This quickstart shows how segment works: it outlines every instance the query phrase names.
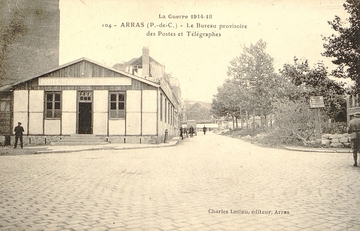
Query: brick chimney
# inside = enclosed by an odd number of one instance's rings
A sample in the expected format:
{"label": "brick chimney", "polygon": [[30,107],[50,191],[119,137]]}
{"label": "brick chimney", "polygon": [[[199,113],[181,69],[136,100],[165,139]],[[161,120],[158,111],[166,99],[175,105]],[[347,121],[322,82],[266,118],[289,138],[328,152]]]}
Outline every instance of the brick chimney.
{"label": "brick chimney", "polygon": [[145,78],[149,78],[150,76],[150,62],[149,49],[147,47],[143,47],[142,52],[142,77]]}

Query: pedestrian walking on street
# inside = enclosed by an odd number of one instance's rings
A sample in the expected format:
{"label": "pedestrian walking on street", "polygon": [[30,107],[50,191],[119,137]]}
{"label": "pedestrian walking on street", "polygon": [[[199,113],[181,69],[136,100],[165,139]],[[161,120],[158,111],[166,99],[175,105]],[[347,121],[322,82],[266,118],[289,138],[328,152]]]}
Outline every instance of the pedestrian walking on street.
{"label": "pedestrian walking on street", "polygon": [[188,129],[186,128],[184,128],[183,131],[185,135],[186,139],[188,136]]}
{"label": "pedestrian walking on street", "polygon": [[207,128],[206,128],[204,124],[203,131],[204,135],[206,135]]}
{"label": "pedestrian walking on street", "polygon": [[183,129],[184,128],[180,127],[180,136],[182,139],[183,141]]}
{"label": "pedestrian walking on street", "polygon": [[190,137],[193,137],[194,129],[191,125],[189,129]]}
{"label": "pedestrian walking on street", "polygon": [[357,158],[357,154],[360,149],[360,112],[358,112],[354,114],[355,119],[350,120],[348,129],[348,133],[351,134],[351,143],[353,154],[354,162],[353,166],[358,166]]}
{"label": "pedestrian walking on street", "polygon": [[20,139],[20,144],[22,149],[23,147],[23,135],[24,129],[21,125],[21,122],[18,122],[18,127],[17,125],[14,129],[15,135],[15,140],[14,149],[18,148],[17,147],[18,140]]}

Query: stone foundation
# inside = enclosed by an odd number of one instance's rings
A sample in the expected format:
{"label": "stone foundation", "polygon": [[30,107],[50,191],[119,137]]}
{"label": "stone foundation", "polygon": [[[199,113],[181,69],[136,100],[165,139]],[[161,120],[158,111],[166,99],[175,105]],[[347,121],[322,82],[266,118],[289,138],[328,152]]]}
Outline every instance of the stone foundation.
{"label": "stone foundation", "polygon": [[323,134],[322,137],[321,142],[322,146],[326,147],[341,148],[347,148],[351,147],[350,140],[350,134]]}
{"label": "stone foundation", "polygon": [[[164,136],[110,136],[109,135],[108,140],[110,143],[139,143],[152,144],[156,144],[163,143],[164,141]],[[168,138],[168,140],[170,139],[172,138]]]}
{"label": "stone foundation", "polygon": [[[61,140],[64,136],[30,136],[24,135],[23,137],[23,141],[24,145],[48,145],[52,142],[57,142]],[[10,139],[10,145],[14,145],[15,140],[15,136],[11,136]],[[18,140],[18,145],[20,144]]]}
{"label": "stone foundation", "polygon": [[[97,137],[102,137],[107,141],[111,143],[134,143],[155,144],[164,143],[164,136],[108,136],[110,137],[104,136],[99,136]],[[50,145],[51,142],[58,142],[62,140],[64,138],[69,136],[49,136],[51,135],[46,136],[36,135],[38,136],[30,135],[28,136],[26,135],[23,136],[23,141],[24,145]],[[4,136],[0,136],[0,142],[3,146],[7,144],[7,139],[10,140],[10,145],[14,145],[15,140],[15,136],[11,136],[6,136],[9,137]],[[167,140],[168,141],[173,137],[168,137]]]}

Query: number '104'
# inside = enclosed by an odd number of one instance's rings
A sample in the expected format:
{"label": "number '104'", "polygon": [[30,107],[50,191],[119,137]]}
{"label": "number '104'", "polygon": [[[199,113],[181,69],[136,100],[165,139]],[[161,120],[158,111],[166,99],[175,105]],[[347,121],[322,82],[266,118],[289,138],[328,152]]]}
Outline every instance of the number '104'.
{"label": "number '104'", "polygon": [[103,27],[111,28],[113,26],[110,24],[102,24],[102,28]]}

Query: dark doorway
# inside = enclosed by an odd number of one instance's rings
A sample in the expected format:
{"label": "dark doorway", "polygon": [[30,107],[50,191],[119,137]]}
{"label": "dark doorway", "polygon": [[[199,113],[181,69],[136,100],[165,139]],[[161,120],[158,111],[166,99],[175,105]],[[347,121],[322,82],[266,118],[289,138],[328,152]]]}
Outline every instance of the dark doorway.
{"label": "dark doorway", "polygon": [[92,103],[86,102],[79,102],[79,106],[78,125],[78,134],[91,134],[93,133],[92,128]]}

